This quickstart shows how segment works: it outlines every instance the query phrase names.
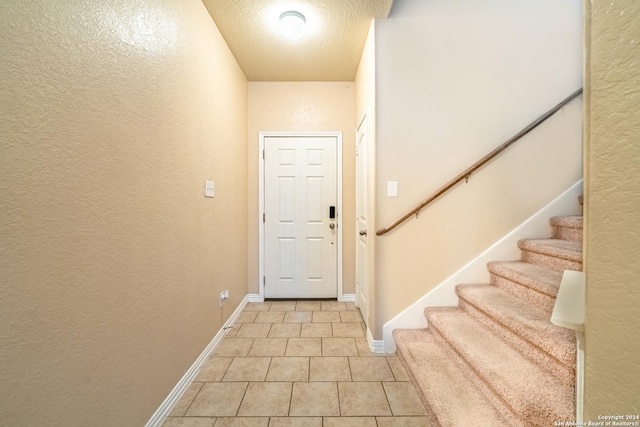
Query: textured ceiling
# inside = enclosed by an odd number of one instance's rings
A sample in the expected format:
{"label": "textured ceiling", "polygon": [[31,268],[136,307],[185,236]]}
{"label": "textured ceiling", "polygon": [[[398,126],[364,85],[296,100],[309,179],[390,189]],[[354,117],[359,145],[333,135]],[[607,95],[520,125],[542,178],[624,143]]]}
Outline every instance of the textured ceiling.
{"label": "textured ceiling", "polygon": [[[387,18],[394,0],[202,0],[249,81],[353,81],[371,22],[375,18]],[[278,16],[286,10],[297,10],[305,15],[308,27],[307,35],[299,41],[289,41],[280,36],[277,29]]]}

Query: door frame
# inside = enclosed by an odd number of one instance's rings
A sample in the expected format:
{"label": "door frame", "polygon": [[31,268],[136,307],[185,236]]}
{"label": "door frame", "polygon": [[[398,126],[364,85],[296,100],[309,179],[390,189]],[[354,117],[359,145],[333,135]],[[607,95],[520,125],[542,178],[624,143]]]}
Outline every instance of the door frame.
{"label": "door frame", "polygon": [[337,298],[338,301],[344,301],[343,296],[343,266],[342,251],[343,247],[342,182],[342,131],[336,131],[302,132],[296,131],[263,131],[259,133],[259,148],[258,152],[259,160],[259,214],[257,219],[259,226],[259,281],[258,285],[259,293],[259,300],[264,302],[265,264],[265,258],[264,254],[265,246],[265,224],[263,221],[263,215],[265,211],[265,160],[263,155],[265,148],[265,139],[269,137],[336,137],[336,174],[337,196],[336,216],[337,264],[336,268]]}
{"label": "door frame", "polygon": [[[367,140],[367,160],[365,172],[367,179],[367,186],[363,189],[358,186],[359,174],[363,172],[359,170],[359,162],[358,155],[356,152],[356,165],[355,169],[356,179],[356,190],[355,195],[356,199],[355,210],[355,267],[356,276],[355,291],[355,301],[361,312],[359,301],[360,289],[363,285],[362,277],[359,277],[359,263],[360,258],[359,254],[360,246],[358,216],[359,191],[365,191],[367,194],[367,204],[364,208],[366,212],[367,224],[367,228],[370,228],[370,218],[368,204],[369,199],[368,195],[369,187],[369,146],[369,129],[365,128]],[[374,239],[367,236],[366,249],[366,266],[367,272],[366,276],[367,280],[364,284],[366,288],[367,298],[365,310],[367,315],[362,317],[368,332],[369,328],[370,306],[371,291],[370,280],[370,240]],[[365,111],[358,122],[355,132],[355,148],[357,152],[359,142],[358,138],[358,134],[362,126],[368,126],[368,113]]]}

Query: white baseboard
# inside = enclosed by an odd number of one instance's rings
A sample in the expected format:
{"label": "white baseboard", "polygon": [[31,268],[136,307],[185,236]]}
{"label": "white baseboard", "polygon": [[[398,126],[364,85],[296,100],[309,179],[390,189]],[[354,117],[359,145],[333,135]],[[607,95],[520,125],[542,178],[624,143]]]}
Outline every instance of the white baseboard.
{"label": "white baseboard", "polygon": [[339,295],[338,301],[345,302],[351,302],[355,303],[356,301],[356,295],[354,294],[344,294],[340,297]]}
{"label": "white baseboard", "polygon": [[374,353],[384,353],[384,344],[383,340],[377,340],[373,339],[373,337],[369,328],[367,326],[367,339],[369,346],[370,351]]}
{"label": "white baseboard", "polygon": [[247,294],[248,302],[256,303],[263,302],[264,302],[264,297],[259,294]]}
{"label": "white baseboard", "polygon": [[240,303],[236,309],[193,364],[191,366],[148,421],[145,427],[159,427],[163,423],[165,419],[182,396],[198,373],[203,364],[206,362],[224,336],[228,327],[233,325],[249,300],[248,294]]}
{"label": "white baseboard", "polygon": [[458,306],[458,299],[455,293],[455,286],[462,283],[488,283],[489,275],[485,265],[490,261],[520,259],[520,252],[517,246],[517,241],[521,239],[549,235],[550,233],[549,218],[561,215],[578,215],[582,213],[577,198],[582,193],[583,181],[580,180],[559,196],[515,229],[506,235],[428,293],[384,325],[383,334],[384,350],[389,353],[395,352],[396,346],[392,336],[393,329],[413,329],[424,328],[428,326],[424,313],[425,308],[440,306]]}

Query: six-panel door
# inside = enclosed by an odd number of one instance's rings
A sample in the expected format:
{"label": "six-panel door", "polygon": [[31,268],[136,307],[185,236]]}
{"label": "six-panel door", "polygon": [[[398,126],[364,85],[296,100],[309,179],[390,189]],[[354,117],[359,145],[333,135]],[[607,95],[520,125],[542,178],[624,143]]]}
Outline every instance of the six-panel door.
{"label": "six-panel door", "polygon": [[265,139],[265,298],[337,298],[337,218],[330,218],[330,206],[337,207],[337,137],[269,137]]}

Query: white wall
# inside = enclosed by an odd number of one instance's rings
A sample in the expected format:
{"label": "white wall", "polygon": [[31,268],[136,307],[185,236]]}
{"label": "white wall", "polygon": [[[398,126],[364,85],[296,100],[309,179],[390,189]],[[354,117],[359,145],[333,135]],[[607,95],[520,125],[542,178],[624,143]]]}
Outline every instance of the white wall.
{"label": "white wall", "polygon": [[[389,19],[376,21],[376,103],[377,115],[376,226],[380,228],[393,221],[452,178],[582,85],[582,36],[581,3],[575,0],[547,0],[536,2],[504,0],[396,0]],[[581,177],[581,110],[578,102],[566,108],[545,125],[470,179],[470,183],[456,188],[422,212],[419,220],[412,219],[387,235],[376,239],[376,294],[378,315],[375,327],[376,338],[380,337],[383,324],[553,199]],[[399,197],[386,197],[386,187],[389,180],[399,181]]]}

